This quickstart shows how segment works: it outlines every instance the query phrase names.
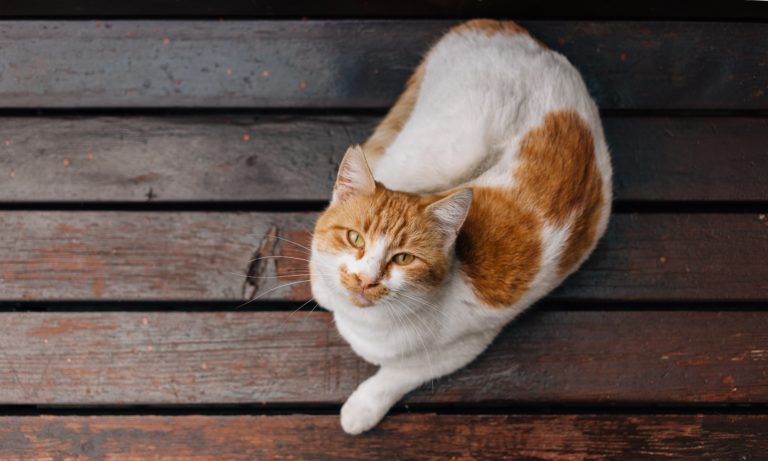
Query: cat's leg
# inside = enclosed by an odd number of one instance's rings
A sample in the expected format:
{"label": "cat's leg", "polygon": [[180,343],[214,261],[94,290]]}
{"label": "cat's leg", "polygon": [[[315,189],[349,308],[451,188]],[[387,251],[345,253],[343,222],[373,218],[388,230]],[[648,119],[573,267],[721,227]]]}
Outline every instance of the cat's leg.
{"label": "cat's leg", "polygon": [[480,354],[496,336],[496,332],[462,337],[459,341],[446,347],[436,348],[414,360],[409,360],[408,364],[384,365],[375,374],[359,385],[346,401],[341,410],[341,425],[345,432],[355,435],[373,428],[404,395],[429,381],[451,373],[465,366]]}

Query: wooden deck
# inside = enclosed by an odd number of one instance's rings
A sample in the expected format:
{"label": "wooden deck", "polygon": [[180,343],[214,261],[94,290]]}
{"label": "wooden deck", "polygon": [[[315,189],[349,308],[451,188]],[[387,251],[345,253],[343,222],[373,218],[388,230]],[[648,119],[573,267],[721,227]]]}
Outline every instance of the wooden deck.
{"label": "wooden deck", "polygon": [[0,13],[0,91],[0,461],[36,460],[501,459],[582,460],[681,459],[768,460],[768,63],[768,23],[744,18],[768,20],[765,8],[746,3],[714,23],[670,7],[666,15],[645,8],[597,11],[569,20],[534,8],[521,23],[549,46],[564,53],[581,70],[602,111],[615,168],[615,211],[606,236],[588,262],[552,295],[507,328],[487,352],[467,368],[411,393],[375,431],[355,438],[343,434],[337,421],[340,404],[374,368],[357,358],[336,332],[329,313],[314,308],[306,285],[243,276],[284,276],[307,271],[301,259],[251,263],[255,257],[277,255],[304,258],[307,252],[281,238],[307,245],[316,214],[327,204],[336,167],[348,144],[364,140],[396,96],[422,52],[460,16],[516,16],[516,10],[495,1],[426,13],[424,2],[393,2],[387,14],[340,2],[337,16],[306,11],[324,19],[297,20],[283,4],[266,2],[262,9],[227,0],[215,7],[193,0],[187,16],[157,5],[157,17],[142,17],[134,3],[113,14],[82,0],[72,21],[55,19],[71,14],[54,5],[30,13],[34,1],[11,1]]}

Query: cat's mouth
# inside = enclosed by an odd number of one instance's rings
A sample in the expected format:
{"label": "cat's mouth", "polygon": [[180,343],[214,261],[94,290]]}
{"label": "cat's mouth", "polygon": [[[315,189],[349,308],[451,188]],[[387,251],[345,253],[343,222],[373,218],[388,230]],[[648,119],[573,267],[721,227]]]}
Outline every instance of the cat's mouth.
{"label": "cat's mouth", "polygon": [[367,307],[371,305],[372,301],[365,296],[363,292],[358,292],[352,291],[350,297],[350,299],[353,304],[359,307]]}
{"label": "cat's mouth", "polygon": [[348,291],[350,300],[356,307],[367,307],[387,296],[391,291],[382,283],[376,283],[362,288],[360,281],[357,276],[348,272],[345,266],[341,266],[340,271],[341,276],[340,279],[341,285]]}

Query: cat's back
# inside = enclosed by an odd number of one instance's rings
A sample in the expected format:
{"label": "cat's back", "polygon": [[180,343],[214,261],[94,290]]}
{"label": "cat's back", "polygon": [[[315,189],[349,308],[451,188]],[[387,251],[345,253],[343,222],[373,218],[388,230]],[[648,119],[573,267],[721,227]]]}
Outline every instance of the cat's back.
{"label": "cat's back", "polygon": [[[561,55],[549,49],[513,21],[471,20],[451,29],[432,47],[412,78],[406,91],[380,130],[385,131],[388,121],[396,121],[391,130],[398,132],[380,160],[380,167],[375,170],[377,179],[394,189],[425,193],[436,192],[470,182],[502,159],[497,156],[504,150],[514,157],[514,149],[508,149],[533,128],[543,123],[547,113],[565,110],[574,111],[602,138],[599,116],[578,71]],[[507,158],[505,163],[514,162],[515,158]],[[399,120],[392,116],[399,112]]]}
{"label": "cat's back", "polygon": [[421,93],[416,109],[423,108],[432,112],[439,107],[455,107],[481,117],[475,119],[485,123],[497,121],[500,113],[508,114],[506,121],[520,123],[541,113],[568,107],[575,107],[578,111],[589,110],[591,100],[579,73],[564,56],[550,49],[514,22],[481,19],[466,22],[453,28],[438,41],[429,52],[425,60]]}

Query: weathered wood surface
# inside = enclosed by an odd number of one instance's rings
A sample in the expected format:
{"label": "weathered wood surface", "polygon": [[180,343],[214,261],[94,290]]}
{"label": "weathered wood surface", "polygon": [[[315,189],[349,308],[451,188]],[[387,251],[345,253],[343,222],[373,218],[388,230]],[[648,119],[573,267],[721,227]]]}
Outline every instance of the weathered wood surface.
{"label": "weathered wood surface", "polygon": [[[254,296],[264,300],[306,300],[309,294],[306,260],[315,213],[81,212],[10,212],[0,212],[0,300],[57,300],[76,299],[117,300],[246,300]],[[726,300],[763,301],[768,299],[768,216],[755,214],[618,214],[613,216],[608,232],[590,260],[551,296],[555,300]]]}
{"label": "weathered wood surface", "polygon": [[196,17],[219,18],[314,18],[389,17],[458,18],[491,17],[563,19],[599,18],[610,19],[666,18],[701,19],[768,19],[768,7],[758,2],[736,2],[725,0],[709,1],[706,8],[701,8],[701,2],[689,0],[670,2],[657,0],[610,2],[599,0],[579,2],[578,8],[574,8],[572,3],[555,0],[545,3],[535,0],[518,0],[514,2],[503,0],[456,0],[435,2],[430,0],[391,0],[387,2],[364,2],[345,0],[333,0],[321,2],[302,0],[287,2],[276,0],[220,0],[213,2],[206,0],[136,0],[116,3],[93,0],[4,0],[0,7],[0,17],[93,17],[99,19],[107,17],[164,17],[185,18]]}
{"label": "weathered wood surface", "polygon": [[[0,340],[0,404],[143,404],[282,403],[339,404],[376,369],[359,359],[337,333],[329,312],[146,313],[0,313],[3,334]],[[414,392],[407,399],[407,403],[614,403],[768,402],[768,316],[761,312],[671,311],[533,311],[512,324],[478,360],[465,369]]]}
{"label": "weathered wood surface", "polygon": [[[106,117],[83,118],[0,117],[0,195],[5,202],[78,200],[82,201],[158,201],[329,200],[338,162],[349,144],[364,141],[380,118],[376,116],[244,115],[229,114],[188,117]],[[696,117],[688,118],[607,116],[604,121],[615,169],[615,198],[620,201],[707,201],[768,200],[768,182],[764,176],[768,168],[768,118]]]}
{"label": "weathered wood surface", "polygon": [[[255,21],[217,22],[189,21],[38,21],[18,22],[0,22],[0,108],[67,107],[349,107],[381,108],[389,106],[400,92],[404,81],[430,44],[455,21]],[[768,24],[752,23],[586,22],[526,21],[522,23],[551,48],[562,52],[581,70],[594,97],[602,108],[623,109],[768,109],[768,84],[763,73],[768,60]]]}
{"label": "weathered wood surface", "polygon": [[164,460],[195,461],[230,460],[359,460],[363,459],[484,460],[665,460],[760,460],[768,449],[768,417],[761,415],[500,415],[493,416],[411,414],[389,416],[371,433],[352,439],[340,430],[337,417],[332,415],[230,416],[188,416],[170,417],[148,416],[56,416],[0,418],[0,460],[117,459],[128,461]]}
{"label": "weathered wood surface", "polygon": [[[281,284],[309,278],[295,275],[308,272],[306,268],[295,269],[295,263],[304,261],[272,257],[265,252],[274,244],[282,248],[282,242],[269,237],[279,229],[283,237],[300,236],[306,242],[317,214],[217,213],[122,213],[118,212],[58,213],[24,213],[0,212],[0,279],[3,287],[0,299],[42,300],[75,299],[128,299],[245,300],[254,295],[254,286],[260,286],[266,290]],[[297,284],[272,292],[273,299],[306,297],[309,291],[290,289],[302,285]],[[273,278],[245,279],[252,260],[267,255],[250,274],[259,277],[286,275],[275,284]],[[305,258],[302,247],[291,246],[301,253],[283,255]]]}

